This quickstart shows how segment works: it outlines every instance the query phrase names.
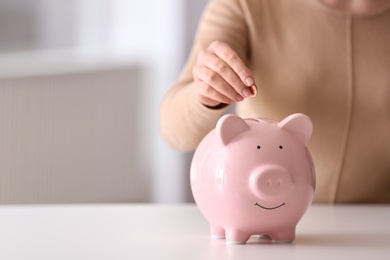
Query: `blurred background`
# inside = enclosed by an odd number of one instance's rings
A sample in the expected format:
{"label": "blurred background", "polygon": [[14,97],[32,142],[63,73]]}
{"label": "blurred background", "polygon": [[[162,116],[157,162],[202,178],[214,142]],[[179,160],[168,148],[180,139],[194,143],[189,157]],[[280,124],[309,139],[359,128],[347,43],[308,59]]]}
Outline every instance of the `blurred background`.
{"label": "blurred background", "polygon": [[159,132],[159,107],[163,95],[178,76],[190,49],[199,18],[207,0],[33,0],[0,0],[0,204],[83,203],[114,203],[139,202],[172,203],[192,201],[188,177],[191,154],[184,154],[170,149],[162,142]]}

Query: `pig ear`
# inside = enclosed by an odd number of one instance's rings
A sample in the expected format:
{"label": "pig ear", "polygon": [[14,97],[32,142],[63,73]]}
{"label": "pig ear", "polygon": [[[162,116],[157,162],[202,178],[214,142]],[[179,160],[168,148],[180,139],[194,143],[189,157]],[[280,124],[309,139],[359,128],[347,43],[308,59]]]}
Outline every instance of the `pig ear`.
{"label": "pig ear", "polygon": [[307,116],[303,114],[297,113],[298,114],[293,114],[287,117],[279,123],[277,124],[281,127],[279,128],[285,129],[291,132],[305,145],[307,145],[312,134],[313,128],[312,122],[310,118]]}
{"label": "pig ear", "polygon": [[227,145],[233,138],[239,134],[248,130],[249,130],[249,126],[246,123],[241,117],[232,114],[229,114],[222,116],[217,123],[216,130],[217,137],[219,138],[223,145]]}

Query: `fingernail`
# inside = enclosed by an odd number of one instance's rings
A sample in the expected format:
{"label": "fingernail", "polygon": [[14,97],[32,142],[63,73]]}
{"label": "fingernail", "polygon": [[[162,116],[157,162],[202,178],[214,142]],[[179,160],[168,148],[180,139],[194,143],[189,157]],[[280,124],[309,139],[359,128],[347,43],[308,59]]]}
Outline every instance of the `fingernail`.
{"label": "fingernail", "polygon": [[252,86],[254,83],[254,79],[250,77],[247,77],[245,80],[246,85],[248,86]]}
{"label": "fingernail", "polygon": [[242,92],[242,95],[246,98],[251,96],[252,94],[252,90],[251,92],[250,88],[244,88]]}
{"label": "fingernail", "polygon": [[236,99],[237,103],[238,102],[244,101],[242,100],[244,99],[241,95],[237,94]]}

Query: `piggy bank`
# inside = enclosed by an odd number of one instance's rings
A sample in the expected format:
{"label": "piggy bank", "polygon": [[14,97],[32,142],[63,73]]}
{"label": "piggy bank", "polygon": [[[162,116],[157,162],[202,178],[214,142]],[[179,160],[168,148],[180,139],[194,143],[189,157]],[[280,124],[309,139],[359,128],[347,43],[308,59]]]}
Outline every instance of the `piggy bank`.
{"label": "piggy bank", "polygon": [[307,145],[311,136],[313,127],[310,118],[303,114],[292,114],[280,122],[264,119],[243,119],[235,115],[229,114],[221,117],[216,126],[200,143],[194,154],[191,166],[190,179],[192,192],[196,203],[202,213],[209,223],[212,237],[217,238],[226,238],[227,244],[243,244],[253,235],[267,235],[275,242],[292,242],[295,238],[295,227],[311,203],[314,195],[315,185],[315,175],[313,163]]}

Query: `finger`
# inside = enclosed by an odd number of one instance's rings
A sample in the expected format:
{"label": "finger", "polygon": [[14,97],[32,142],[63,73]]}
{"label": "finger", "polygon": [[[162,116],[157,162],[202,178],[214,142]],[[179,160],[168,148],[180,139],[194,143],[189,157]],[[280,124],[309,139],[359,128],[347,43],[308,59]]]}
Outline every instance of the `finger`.
{"label": "finger", "polygon": [[201,81],[199,81],[194,84],[198,85],[196,87],[196,91],[198,96],[198,100],[203,104],[210,107],[213,107],[217,105],[222,103],[227,104],[231,104],[235,102],[224,95],[214,89],[207,84]]}
{"label": "finger", "polygon": [[251,91],[241,80],[231,67],[223,60],[210,50],[205,50],[207,51],[200,52],[198,58],[199,63],[213,71],[226,81],[226,83],[232,87],[236,91],[236,95],[240,95],[243,98],[251,96]]}
{"label": "finger", "polygon": [[218,41],[214,41],[209,47],[215,54],[228,64],[241,80],[247,87],[250,87],[255,84],[254,78],[250,70],[249,69],[238,55],[230,46],[225,43]]}
{"label": "finger", "polygon": [[237,94],[236,90],[222,78],[219,74],[212,70],[204,66],[200,65],[195,65],[193,68],[193,72],[195,81],[200,81],[204,83],[199,85],[200,87],[204,87],[204,84],[208,87],[207,88],[207,92],[203,90],[203,94],[207,96],[208,93],[213,93],[213,91],[208,91],[209,87],[222,95],[226,97],[232,102],[239,102],[243,100],[243,97],[239,94]]}

